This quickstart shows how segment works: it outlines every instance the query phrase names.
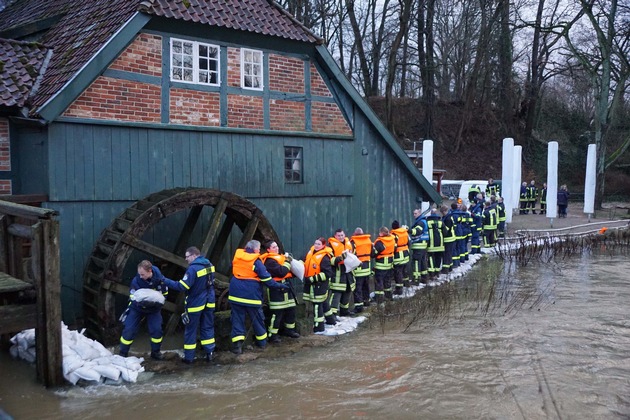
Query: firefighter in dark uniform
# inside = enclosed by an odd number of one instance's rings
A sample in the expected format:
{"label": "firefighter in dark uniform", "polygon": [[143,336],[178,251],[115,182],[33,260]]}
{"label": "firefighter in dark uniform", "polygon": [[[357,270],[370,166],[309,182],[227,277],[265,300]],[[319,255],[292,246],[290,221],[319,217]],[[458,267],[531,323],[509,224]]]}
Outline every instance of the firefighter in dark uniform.
{"label": "firefighter in dark uniform", "polygon": [[496,197],[496,206],[498,225],[498,237],[503,238],[505,237],[505,226],[507,218],[505,206],[504,202],[503,197]]}
{"label": "firefighter in dark uniform", "polygon": [[[293,295],[286,290],[272,289],[267,288],[269,309],[272,315],[268,330],[270,343],[277,343],[281,341],[279,335],[283,335],[292,338],[299,338],[300,334],[296,330],[296,303]],[[279,247],[275,241],[270,241],[265,244],[266,253],[262,254],[261,258],[267,270],[275,281],[281,283],[289,285],[289,279],[293,277],[290,270],[291,264],[291,257],[279,254]]]}
{"label": "firefighter in dark uniform", "polygon": [[482,218],[483,229],[484,247],[491,247],[495,246],[496,242],[496,234],[498,223],[498,219],[496,209],[492,203],[490,199],[487,199],[485,205]]}
{"label": "firefighter in dark uniform", "polygon": [[394,220],[392,223],[392,228],[391,232],[395,239],[396,245],[393,264],[394,281],[395,289],[393,294],[402,295],[404,287],[409,287],[409,282],[408,267],[410,259],[409,246],[409,241],[408,226],[403,226],[401,227],[398,221]]}
{"label": "firefighter in dark uniform", "polygon": [[355,311],[350,311],[350,298],[356,286],[354,276],[352,271],[346,272],[344,261],[347,252],[352,252],[352,246],[343,229],[337,229],[334,234],[334,237],[330,237],[328,242],[329,246],[333,251],[333,256],[331,263],[335,270],[335,276],[331,279],[329,303],[334,315],[346,316],[353,315]]}
{"label": "firefighter in dark uniform", "polygon": [[215,268],[207,258],[201,256],[198,247],[189,247],[184,254],[189,265],[183,278],[178,282],[164,278],[164,283],[171,289],[186,293],[185,306],[185,313],[183,320],[185,325],[184,340],[184,357],[182,361],[189,364],[193,362],[197,345],[197,333],[200,329],[200,343],[206,354],[206,361],[212,361],[215,348],[214,327],[215,295],[214,286],[214,276]]}
{"label": "firefighter in dark uniform", "polygon": [[412,263],[412,283],[415,285],[419,285],[421,281],[425,284],[428,278],[427,251],[428,239],[429,239],[428,230],[426,219],[422,214],[421,209],[414,209],[413,214],[415,219],[413,225],[409,230],[410,238],[410,244]]}
{"label": "firefighter in dark uniform", "polygon": [[500,197],[500,189],[499,185],[495,183],[493,178],[489,178],[488,183],[486,186],[485,193],[486,197],[489,197],[493,195],[498,197],[499,195]]}
{"label": "firefighter in dark uniform", "polygon": [[473,205],[470,211],[472,217],[471,230],[471,254],[477,254],[481,253],[481,237],[483,233],[483,222],[482,224],[483,212],[484,206],[481,200]]}
{"label": "firefighter in dark uniform", "polygon": [[335,317],[328,303],[329,284],[330,280],[334,275],[334,270],[331,264],[332,250],[326,246],[326,238],[320,237],[315,240],[313,245],[304,259],[305,264],[303,301],[313,303],[314,321],[314,333],[325,331],[325,324],[336,325]]}
{"label": "firefighter in dark uniform", "polygon": [[379,237],[375,240],[373,245],[374,253],[375,287],[375,295],[377,303],[382,304],[385,299],[392,299],[392,287],[391,283],[393,274],[393,262],[395,247],[395,238],[390,233],[388,228],[384,226],[379,229]]}
{"label": "firefighter in dark uniform", "polygon": [[137,267],[137,274],[132,280],[130,286],[130,294],[128,307],[122,317],[124,325],[120,341],[119,354],[127,358],[129,350],[138,331],[142,319],[146,318],[148,328],[151,339],[151,358],[158,360],[162,360],[163,356],[160,350],[163,337],[161,309],[162,305],[147,303],[139,303],[135,301],[134,293],[138,290],[146,288],[158,291],[165,296],[168,294],[168,288],[162,284],[164,277],[158,268],[154,266],[148,260],[142,260]]}
{"label": "firefighter in dark uniform", "polygon": [[430,278],[436,279],[441,270],[442,264],[442,258],[444,250],[442,223],[441,215],[437,209],[433,208],[430,215],[427,218],[429,240],[427,249],[428,255],[428,269]]}
{"label": "firefighter in dark uniform", "polygon": [[536,203],[538,196],[538,191],[536,186],[535,185],[535,180],[532,180],[527,188],[527,198],[528,202],[527,205],[527,209],[532,211],[532,214],[536,214]]}
{"label": "firefighter in dark uniform", "polygon": [[[447,206],[442,205],[440,209],[442,216],[444,247],[442,266],[442,273],[447,274],[453,270],[453,255],[455,251],[455,246],[457,237],[455,230],[456,223],[454,219],[453,215]],[[456,203],[452,203],[456,207]],[[459,258],[458,260],[458,266],[459,264]]]}
{"label": "firefighter in dark uniform", "polygon": [[528,214],[528,210],[527,210],[529,198],[528,197],[528,187],[526,182],[523,182],[520,189],[519,203],[520,207],[519,214]]}
{"label": "firefighter in dark uniform", "polygon": [[231,306],[231,316],[232,326],[231,337],[233,345],[231,351],[236,354],[241,354],[246,332],[245,325],[245,318],[247,314],[251,320],[255,336],[255,342],[258,347],[264,349],[266,345],[267,335],[262,307],[263,299],[262,285],[281,290],[289,290],[289,286],[273,280],[260,258],[260,242],[256,240],[250,240],[243,249],[237,249],[232,264],[233,275],[230,281],[229,290],[229,299]]}
{"label": "firefighter in dark uniform", "polygon": [[543,182],[543,186],[540,191],[540,213],[542,214],[546,214],[547,194],[547,184]]}
{"label": "firefighter in dark uniform", "polygon": [[371,235],[363,232],[362,228],[358,227],[355,230],[353,235],[350,240],[354,254],[361,260],[361,265],[353,270],[356,284],[354,295],[354,311],[357,313],[363,312],[365,306],[369,306],[370,302],[370,296],[369,279],[372,273],[372,266],[371,262],[372,254],[372,246]]}

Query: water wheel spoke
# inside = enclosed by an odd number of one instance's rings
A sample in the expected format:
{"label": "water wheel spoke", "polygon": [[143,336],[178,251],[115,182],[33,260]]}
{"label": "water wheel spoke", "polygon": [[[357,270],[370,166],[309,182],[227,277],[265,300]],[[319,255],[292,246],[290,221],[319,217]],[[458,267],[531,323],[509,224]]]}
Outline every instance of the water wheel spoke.
{"label": "water wheel spoke", "polygon": [[217,204],[214,209],[209,226],[208,231],[205,236],[201,249],[201,255],[207,255],[209,250],[217,235],[218,229],[221,223],[222,218],[226,209],[228,205],[228,201],[222,197]]}
{"label": "water wheel spoke", "polygon": [[[225,220],[216,239],[214,246],[209,256],[210,261],[213,262],[219,261],[222,252],[226,245],[235,222],[232,218],[228,216]],[[207,253],[203,255],[208,255]]]}
{"label": "water wheel spoke", "polygon": [[189,213],[185,222],[182,230],[174,248],[174,253],[178,255],[182,254],[187,246],[189,245],[192,234],[202,212],[204,206],[194,206]]}
{"label": "water wheel spoke", "polygon": [[122,237],[122,242],[138,250],[159,258],[163,260],[184,268],[188,266],[184,258],[177,255],[171,252],[158,247],[132,236],[126,235]]}
{"label": "water wheel spoke", "polygon": [[259,218],[262,213],[260,210],[256,209],[243,232],[243,235],[239,243],[238,247],[243,249],[248,242],[253,239],[254,236],[258,227],[259,222]]}

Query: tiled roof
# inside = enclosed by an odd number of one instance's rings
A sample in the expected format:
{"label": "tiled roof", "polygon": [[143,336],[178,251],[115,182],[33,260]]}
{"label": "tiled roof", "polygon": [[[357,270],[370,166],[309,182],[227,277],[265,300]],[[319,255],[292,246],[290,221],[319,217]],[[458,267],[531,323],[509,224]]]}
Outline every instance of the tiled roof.
{"label": "tiled roof", "polygon": [[322,43],[322,40],[296,20],[289,14],[270,0],[144,0],[141,6],[141,10],[154,15],[177,19],[266,35],[312,43]]}
{"label": "tiled roof", "polygon": [[0,106],[7,107],[23,107],[37,81],[46,58],[48,49],[37,43],[0,39]]}
{"label": "tiled roof", "polygon": [[[137,11],[156,16],[188,21],[305,42],[318,44],[323,41],[269,0],[78,0],[17,0],[0,13],[0,35],[17,33],[21,36],[37,37],[37,31],[47,31],[37,40],[54,50],[36,95],[31,100],[34,111],[43,105],[66,85],[79,71]],[[27,34],[18,32],[24,28],[30,28],[31,33]]]}

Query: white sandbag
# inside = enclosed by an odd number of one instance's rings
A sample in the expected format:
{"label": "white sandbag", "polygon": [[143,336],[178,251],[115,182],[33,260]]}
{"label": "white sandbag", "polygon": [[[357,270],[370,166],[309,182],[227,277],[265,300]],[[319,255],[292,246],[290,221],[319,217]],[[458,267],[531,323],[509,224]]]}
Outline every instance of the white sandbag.
{"label": "white sandbag", "polygon": [[100,357],[100,353],[95,349],[86,341],[80,341],[82,342],[77,342],[73,348],[76,353],[84,360],[89,360]]}
{"label": "white sandbag", "polygon": [[75,355],[77,355],[76,351],[71,347],[64,342],[62,345],[62,353],[63,357]]}
{"label": "white sandbag", "polygon": [[34,350],[32,351],[29,349],[25,349],[22,347],[18,345],[18,354],[19,358],[24,360],[30,363],[34,363],[36,359],[35,354],[34,348],[31,348]]}
{"label": "white sandbag", "polygon": [[300,279],[301,280],[303,280],[305,269],[304,262],[300,260],[292,259],[290,263],[291,267],[291,271],[294,275],[296,277]]}
{"label": "white sandbag", "polygon": [[133,295],[133,299],[138,303],[142,304],[143,303],[155,303],[163,305],[165,301],[164,295],[160,292],[152,289],[146,288],[142,288],[135,291]]}
{"label": "white sandbag", "polygon": [[73,371],[73,373],[77,375],[80,379],[83,379],[87,381],[100,381],[101,378],[101,374],[99,373],[90,366],[83,366]]}
{"label": "white sandbag", "polygon": [[349,252],[348,252],[344,260],[344,265],[346,269],[346,273],[347,273],[353,270],[361,265],[361,261],[359,259],[356,255]]}
{"label": "white sandbag", "polygon": [[137,361],[138,359],[134,357],[128,357],[126,358],[118,355],[114,355],[111,359],[112,363],[117,366],[135,371],[140,370],[141,366],[140,362]]}
{"label": "white sandbag", "polygon": [[16,359],[19,357],[19,347],[16,345],[18,344],[14,344],[10,347],[9,351],[11,356]]}
{"label": "white sandbag", "polygon": [[80,377],[73,371],[74,372],[70,372],[67,374],[64,373],[64,378],[73,385],[77,385],[75,384],[79,381]]}
{"label": "white sandbag", "polygon": [[100,357],[107,357],[112,355],[112,353],[99,342],[95,340],[91,340],[89,338],[91,347],[95,349],[99,354]]}
{"label": "white sandbag", "polygon": [[103,377],[116,381],[120,378],[121,372],[116,366],[109,364],[111,365],[96,365],[92,366],[92,369],[97,372]]}
{"label": "white sandbag", "polygon": [[104,356],[93,359],[91,361],[96,364],[101,365],[106,365],[113,364],[111,359],[113,355],[111,353],[110,356]]}
{"label": "white sandbag", "polygon": [[64,375],[73,371],[81,367],[85,364],[85,361],[81,359],[78,355],[63,356],[62,366]]}
{"label": "white sandbag", "polygon": [[121,375],[124,381],[136,383],[138,375],[138,371],[137,371],[130,369],[121,368]]}
{"label": "white sandbag", "polygon": [[35,329],[29,329],[21,332],[16,335],[16,344],[24,350],[28,349],[30,347],[35,347]]}

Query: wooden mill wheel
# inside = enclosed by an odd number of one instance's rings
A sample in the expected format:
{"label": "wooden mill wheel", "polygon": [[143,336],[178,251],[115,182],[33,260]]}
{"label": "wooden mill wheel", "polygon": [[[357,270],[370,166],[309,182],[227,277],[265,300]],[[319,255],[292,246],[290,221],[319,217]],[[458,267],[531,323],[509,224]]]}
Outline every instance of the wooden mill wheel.
{"label": "wooden mill wheel", "polygon": [[[90,336],[109,344],[118,342],[121,325],[118,321],[120,302],[128,298],[130,282],[139,260],[129,258],[135,250],[161,268],[165,276],[177,281],[182,277],[187,265],[183,255],[187,246],[196,245],[201,251],[216,267],[215,282],[217,301],[217,311],[227,309],[227,289],[230,273],[229,264],[218,264],[225,249],[231,256],[234,250],[225,248],[236,242],[241,248],[250,240],[274,240],[281,244],[274,229],[259,209],[251,202],[236,194],[211,189],[193,188],[176,188],[155,193],[138,201],[124,211],[102,232],[86,265],[83,286],[83,302],[85,326]],[[183,294],[172,291],[163,309],[166,322],[165,335],[172,334],[179,321],[179,316],[183,310]],[[169,242],[168,246],[156,244],[159,240]]]}

